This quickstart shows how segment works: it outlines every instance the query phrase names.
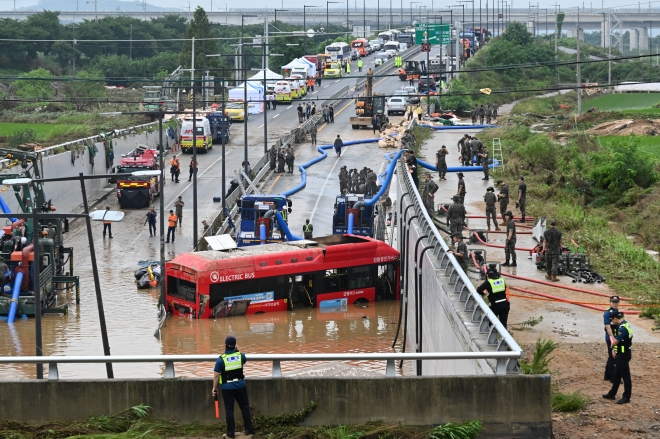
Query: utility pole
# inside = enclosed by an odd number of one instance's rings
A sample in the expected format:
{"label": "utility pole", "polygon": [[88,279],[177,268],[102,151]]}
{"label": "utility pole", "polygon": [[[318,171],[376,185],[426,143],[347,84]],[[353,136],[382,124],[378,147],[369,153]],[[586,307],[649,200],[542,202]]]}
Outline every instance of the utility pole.
{"label": "utility pole", "polygon": [[130,37],[129,54],[129,59],[132,59],[132,33],[133,27],[132,29],[132,24],[130,24]]}
{"label": "utility pole", "polygon": [[578,117],[582,115],[582,97],[581,76],[580,53],[580,39],[579,30],[580,32],[579,20],[576,24],[576,33],[577,39],[576,37],[577,57],[577,87],[578,85],[577,92],[577,112]]}

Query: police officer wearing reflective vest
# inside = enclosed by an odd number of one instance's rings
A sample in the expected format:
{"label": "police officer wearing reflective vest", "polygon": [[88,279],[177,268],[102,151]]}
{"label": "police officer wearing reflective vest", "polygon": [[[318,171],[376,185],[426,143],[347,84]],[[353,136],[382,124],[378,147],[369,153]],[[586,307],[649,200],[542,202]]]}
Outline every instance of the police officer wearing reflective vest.
{"label": "police officer wearing reflective vest", "polygon": [[619,296],[615,295],[610,297],[610,307],[603,313],[603,320],[605,332],[605,339],[607,347],[608,357],[606,364],[604,376],[604,380],[612,382],[614,375],[615,360],[612,354],[612,349],[611,342],[617,334],[616,333],[617,327],[611,323],[612,318],[611,317],[612,313],[618,312],[620,300]]}
{"label": "police officer wearing reflective vest", "polygon": [[488,292],[488,298],[492,312],[496,315],[506,330],[507,326],[508,316],[510,309],[510,304],[506,290],[507,290],[506,283],[497,270],[497,264],[489,264],[487,275],[487,280],[484,282],[476,289],[478,293],[484,295]]}
{"label": "police officer wearing reflective vest", "polygon": [[628,322],[624,318],[624,313],[621,311],[614,311],[610,313],[612,319],[611,323],[618,327],[615,336],[612,341],[612,354],[615,359],[615,365],[612,386],[609,392],[601,396],[606,399],[615,400],[621,379],[623,379],[624,387],[624,391],[622,397],[615,404],[623,404],[630,403],[632,384],[629,364],[631,359],[631,355],[633,334]]}
{"label": "police officer wearing reflective vest", "polygon": [[225,342],[225,353],[218,358],[214,369],[214,377],[212,395],[217,397],[217,385],[221,384],[222,396],[224,402],[227,427],[227,437],[231,438],[235,437],[234,403],[236,401],[241,411],[246,434],[251,435],[255,433],[251,421],[248,395],[243,372],[243,365],[247,360],[245,355],[239,352],[236,346],[236,339],[232,336],[227,336]]}

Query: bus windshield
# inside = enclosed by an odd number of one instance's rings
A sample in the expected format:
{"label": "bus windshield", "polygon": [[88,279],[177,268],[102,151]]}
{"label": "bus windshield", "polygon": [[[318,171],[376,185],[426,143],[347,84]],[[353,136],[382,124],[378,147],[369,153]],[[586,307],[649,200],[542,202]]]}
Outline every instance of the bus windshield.
{"label": "bus windshield", "polygon": [[337,52],[341,51],[341,48],[338,46],[327,46],[326,49],[326,51],[331,52]]}

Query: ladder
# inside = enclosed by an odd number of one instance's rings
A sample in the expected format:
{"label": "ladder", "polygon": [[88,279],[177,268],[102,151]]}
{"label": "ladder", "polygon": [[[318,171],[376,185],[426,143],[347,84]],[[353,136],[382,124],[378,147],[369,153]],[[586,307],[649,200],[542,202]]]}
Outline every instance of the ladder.
{"label": "ladder", "polygon": [[503,167],[504,163],[501,143],[500,138],[494,138],[492,141],[492,153],[493,161],[498,160],[499,162],[499,166]]}

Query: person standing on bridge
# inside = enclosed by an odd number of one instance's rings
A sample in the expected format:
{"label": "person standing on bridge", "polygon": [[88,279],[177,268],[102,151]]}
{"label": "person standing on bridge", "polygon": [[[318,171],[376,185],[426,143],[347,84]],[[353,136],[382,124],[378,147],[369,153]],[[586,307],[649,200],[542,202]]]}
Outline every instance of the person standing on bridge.
{"label": "person standing on bridge", "polygon": [[303,121],[304,114],[302,104],[298,103],[300,104],[297,107],[297,111],[299,122],[300,123],[304,122]]}
{"label": "person standing on bridge", "polygon": [[275,145],[273,145],[269,151],[269,160],[270,168],[271,170],[275,170],[276,166],[277,154],[277,150]]}
{"label": "person standing on bridge", "polygon": [[359,73],[360,72],[362,72],[363,62],[361,58],[359,60],[358,58],[357,64]]}
{"label": "person standing on bridge", "polygon": [[341,152],[342,148],[344,145],[342,140],[340,137],[340,135],[337,135],[337,137],[334,142],[334,150],[335,148],[337,158],[340,158],[341,156]]}
{"label": "person standing on bridge", "polygon": [[496,315],[506,330],[507,327],[508,315],[510,311],[510,305],[508,289],[504,280],[501,275],[497,270],[497,264],[489,264],[487,272],[487,280],[477,287],[476,291],[484,297],[487,292],[491,311]]}
{"label": "person standing on bridge", "polygon": [[225,342],[225,352],[217,359],[214,371],[212,395],[218,397],[218,384],[220,384],[225,411],[227,426],[227,438],[235,438],[235,432],[234,404],[237,403],[241,411],[246,435],[254,435],[254,430],[251,419],[248,395],[246,384],[244,380],[243,365],[247,360],[245,354],[239,352],[236,346],[236,339],[232,336],[227,336]]}
{"label": "person standing on bridge", "polygon": [[325,123],[328,123],[328,113],[326,105],[322,105],[322,116]]}
{"label": "person standing on bridge", "polygon": [[313,237],[313,226],[310,222],[310,219],[306,219],[306,223],[303,227],[304,239],[312,239]]}

